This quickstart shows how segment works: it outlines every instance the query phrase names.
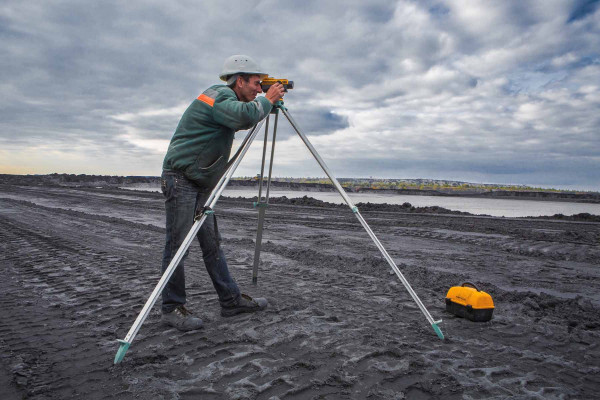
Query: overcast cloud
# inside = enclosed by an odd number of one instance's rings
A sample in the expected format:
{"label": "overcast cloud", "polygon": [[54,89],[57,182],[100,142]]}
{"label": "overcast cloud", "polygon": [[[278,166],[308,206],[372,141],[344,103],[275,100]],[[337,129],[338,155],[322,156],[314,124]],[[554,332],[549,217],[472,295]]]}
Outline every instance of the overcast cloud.
{"label": "overcast cloud", "polygon": [[[297,87],[286,96],[286,106],[338,177],[428,178],[490,183],[508,183],[561,188],[600,190],[600,13],[597,1],[308,1],[101,1],[3,1],[0,10],[0,173],[75,173],[125,175],[159,175],[166,148],[182,112],[199,93],[216,82],[225,57],[238,53],[252,55],[272,76],[293,79]],[[278,176],[325,176],[284,120],[280,120],[274,174]],[[253,175],[259,172],[260,144],[256,142],[236,175]]]}

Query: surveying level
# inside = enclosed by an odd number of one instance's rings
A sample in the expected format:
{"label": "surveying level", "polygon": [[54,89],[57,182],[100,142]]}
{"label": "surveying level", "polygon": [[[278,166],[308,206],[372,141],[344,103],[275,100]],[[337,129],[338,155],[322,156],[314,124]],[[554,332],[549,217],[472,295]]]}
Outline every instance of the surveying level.
{"label": "surveying level", "polygon": [[281,83],[284,87],[284,92],[288,92],[288,89],[293,89],[294,85],[293,81],[289,81],[288,79],[278,79],[270,77],[266,77],[268,78],[263,79],[261,83],[261,87],[263,92],[266,92],[273,84],[277,83]]}

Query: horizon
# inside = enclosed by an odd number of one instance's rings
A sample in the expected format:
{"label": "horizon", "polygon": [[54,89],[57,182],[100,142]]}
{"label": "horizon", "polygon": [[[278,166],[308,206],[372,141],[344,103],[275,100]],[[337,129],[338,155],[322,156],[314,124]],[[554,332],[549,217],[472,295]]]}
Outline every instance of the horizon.
{"label": "horizon", "polygon": [[[599,0],[505,1],[369,1],[281,3],[234,1],[227,10],[216,0],[196,4],[131,2],[86,4],[72,0],[57,3],[8,0],[0,10],[3,54],[0,70],[4,78],[0,90],[0,173],[17,174],[81,173],[126,176],[159,176],[169,141],[185,108],[206,88],[216,83],[224,61],[230,54],[249,54],[272,76],[294,80],[295,87],[284,96],[286,106],[335,176],[378,177],[383,180],[398,176],[428,179],[593,191],[600,191],[600,6]],[[320,176],[322,171],[286,121],[278,126],[274,176]],[[260,170],[262,143],[253,144],[235,175],[251,176]],[[296,21],[284,30],[264,21]],[[237,149],[244,134],[240,131],[233,143]],[[286,44],[272,51],[274,38]]]}
{"label": "horizon", "polygon": [[[588,189],[571,189],[556,187],[549,187],[533,186],[525,184],[515,184],[493,183],[461,181],[446,179],[418,178],[391,178],[369,177],[335,177],[339,180],[359,180],[382,181],[420,181],[418,180],[437,182],[448,182],[466,184],[474,187],[479,186],[514,187],[520,187],[524,189],[533,189],[565,191],[582,192],[600,193],[600,190]],[[31,174],[12,174],[0,172],[0,175],[25,176],[39,176],[60,175],[89,176],[110,177],[133,178],[160,178],[160,175],[121,175],[73,173],[59,173],[55,172],[51,173]],[[283,176],[273,176],[271,180],[284,179],[295,179],[318,180],[329,180],[328,176],[305,176],[301,177]],[[236,175],[232,176],[232,179],[254,179],[258,174],[253,175],[248,175],[242,176]]]}

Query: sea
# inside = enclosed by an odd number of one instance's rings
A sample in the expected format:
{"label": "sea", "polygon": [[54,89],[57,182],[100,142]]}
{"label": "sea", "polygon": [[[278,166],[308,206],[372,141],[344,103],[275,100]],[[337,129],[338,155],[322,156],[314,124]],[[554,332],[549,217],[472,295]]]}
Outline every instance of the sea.
{"label": "sea", "polygon": [[[551,216],[557,214],[562,214],[566,216],[583,213],[588,213],[594,215],[600,215],[600,204],[582,203],[559,201],[508,199],[496,199],[480,198],[433,196],[361,193],[347,193],[353,203],[383,203],[399,205],[409,203],[415,207],[437,206],[456,211],[466,212],[477,215],[486,215],[498,217],[524,217]],[[299,198],[306,196],[331,203],[345,204],[339,192],[321,192],[282,190],[272,187],[269,194],[271,198],[276,197]],[[229,197],[236,197],[251,198],[258,195],[258,190],[246,188],[226,188],[222,195]],[[124,187],[124,189],[159,191],[159,188],[144,188]],[[263,197],[266,191],[263,189]]]}

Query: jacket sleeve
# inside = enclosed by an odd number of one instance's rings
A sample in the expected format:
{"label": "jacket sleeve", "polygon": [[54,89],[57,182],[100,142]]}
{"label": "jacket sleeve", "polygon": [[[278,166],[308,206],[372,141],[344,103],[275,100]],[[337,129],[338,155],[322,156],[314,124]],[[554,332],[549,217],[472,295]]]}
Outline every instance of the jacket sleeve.
{"label": "jacket sleeve", "polygon": [[243,102],[238,100],[234,93],[222,92],[216,97],[213,108],[213,115],[216,122],[235,130],[249,129],[268,115],[271,110],[272,106],[270,101],[264,97],[259,97],[253,101],[249,102]]}

